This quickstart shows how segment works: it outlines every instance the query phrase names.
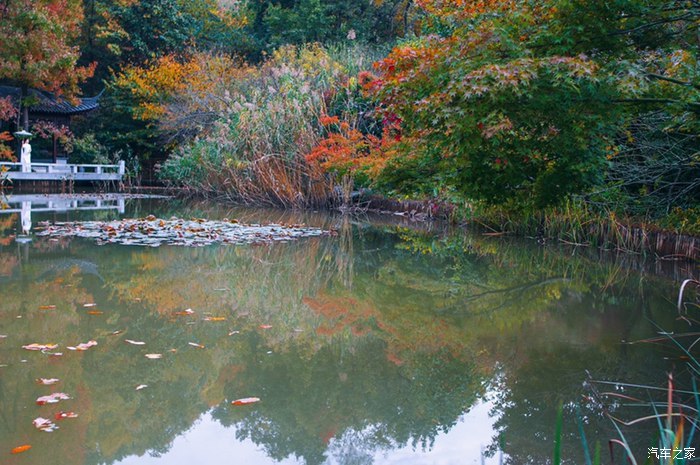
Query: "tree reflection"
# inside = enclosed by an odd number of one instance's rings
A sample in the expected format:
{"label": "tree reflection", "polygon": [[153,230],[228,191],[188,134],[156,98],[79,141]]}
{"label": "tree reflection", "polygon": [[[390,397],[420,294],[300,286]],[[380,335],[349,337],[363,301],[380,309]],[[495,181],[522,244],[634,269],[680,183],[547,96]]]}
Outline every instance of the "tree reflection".
{"label": "tree reflection", "polygon": [[[330,459],[346,465],[371,463],[376,454],[408,445],[427,449],[488,391],[495,393],[493,415],[497,418],[492,454],[500,442],[511,463],[546,463],[550,457],[557,401],[568,403],[581,399],[585,369],[612,380],[663,373],[664,363],[649,350],[629,350],[619,340],[645,337],[651,330],[643,316],[660,312],[673,288],[666,281],[583,256],[475,236],[427,234],[389,224],[369,227],[327,217],[314,220],[335,222],[340,238],[320,238],[271,246],[139,249],[116,246],[97,247],[85,241],[46,242],[38,239],[28,246],[29,259],[18,257],[12,246],[0,246],[0,263],[10,263],[0,277],[0,334],[8,335],[0,345],[0,395],[0,451],[31,441],[33,463],[76,464],[110,463],[131,455],[161,454],[206,411],[213,409],[214,419],[235,428],[238,439],[252,439],[274,460],[296,455],[311,465]],[[51,435],[32,430],[31,419],[53,410],[33,405],[37,396],[47,392],[33,381],[41,375],[62,378],[60,389],[74,396],[68,407],[81,415]],[[100,344],[84,354],[68,353],[56,358],[20,350],[23,343],[56,341],[63,347],[96,338]],[[587,429],[593,437],[607,437],[605,423],[591,413]],[[565,429],[564,451],[580,450],[578,434],[574,427]],[[263,400],[253,406],[233,407],[229,401],[252,395]],[[88,315],[82,304],[95,301],[103,315]],[[123,343],[125,338],[147,342],[143,348]],[[144,353],[163,353],[162,360],[148,360]],[[57,305],[55,311],[38,310],[45,304]],[[174,314],[191,307],[194,316]],[[192,216],[214,215],[210,212],[195,211]],[[205,321],[206,315],[226,320]]]}

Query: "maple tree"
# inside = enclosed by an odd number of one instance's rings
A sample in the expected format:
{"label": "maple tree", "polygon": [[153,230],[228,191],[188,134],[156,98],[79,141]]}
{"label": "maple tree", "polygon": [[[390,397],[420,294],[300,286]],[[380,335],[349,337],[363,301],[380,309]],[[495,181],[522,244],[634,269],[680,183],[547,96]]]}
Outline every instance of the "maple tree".
{"label": "maple tree", "polygon": [[86,66],[76,66],[81,51],[74,43],[78,36],[83,15],[81,0],[16,0],[0,4],[0,48],[4,57],[0,62],[0,77],[21,87],[22,123],[23,129],[28,130],[28,107],[35,103],[29,96],[29,88],[36,88],[71,97],[78,93],[78,85],[94,72],[94,64]]}
{"label": "maple tree", "polygon": [[[570,194],[579,194],[604,181],[607,167],[615,152],[620,125],[648,111],[663,111],[672,117],[671,131],[696,131],[697,123],[696,53],[690,49],[693,20],[699,18],[700,10],[692,5],[631,0],[602,5],[578,1],[507,1],[423,0],[416,2],[424,14],[422,35],[397,47],[375,65],[378,76],[364,80],[363,89],[374,98],[384,123],[393,126],[402,137],[386,149],[375,151],[374,184],[386,192],[424,196],[445,195],[526,209],[559,203]],[[366,139],[354,133],[353,141],[338,131],[316,148],[310,157],[318,159],[323,155],[324,168],[337,170],[350,158],[355,165],[364,163]]]}

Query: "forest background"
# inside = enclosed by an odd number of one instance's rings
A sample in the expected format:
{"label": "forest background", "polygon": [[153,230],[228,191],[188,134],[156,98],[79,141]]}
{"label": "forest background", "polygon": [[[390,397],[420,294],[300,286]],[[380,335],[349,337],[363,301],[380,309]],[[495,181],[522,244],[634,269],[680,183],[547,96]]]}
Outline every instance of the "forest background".
{"label": "forest background", "polygon": [[[0,119],[27,126],[27,110],[35,104],[28,89],[48,90],[69,99],[100,93],[101,110],[68,128],[38,121],[29,129],[39,137],[58,137],[72,162],[95,163],[127,159],[133,178],[154,168],[160,180],[196,193],[239,202],[288,207],[313,207],[346,204],[360,193],[374,193],[393,198],[422,200],[433,206],[450,205],[455,219],[479,221],[495,228],[548,235],[565,233],[574,242],[586,241],[592,224],[628,224],[700,235],[699,95],[700,1],[657,0],[523,0],[1,0],[0,5],[0,83],[22,89],[22,107],[0,98]],[[0,135],[0,158],[14,157],[10,133]]]}

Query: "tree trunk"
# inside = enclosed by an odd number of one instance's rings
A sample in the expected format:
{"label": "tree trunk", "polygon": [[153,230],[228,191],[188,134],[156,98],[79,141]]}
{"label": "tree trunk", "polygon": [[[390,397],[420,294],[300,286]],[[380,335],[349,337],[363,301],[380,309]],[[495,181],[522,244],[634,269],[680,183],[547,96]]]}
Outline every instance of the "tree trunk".
{"label": "tree trunk", "polygon": [[26,84],[22,84],[21,89],[20,101],[20,105],[22,109],[22,117],[21,126],[25,131],[29,131],[29,117],[28,112],[29,108],[26,104],[26,100],[28,96],[28,87]]}

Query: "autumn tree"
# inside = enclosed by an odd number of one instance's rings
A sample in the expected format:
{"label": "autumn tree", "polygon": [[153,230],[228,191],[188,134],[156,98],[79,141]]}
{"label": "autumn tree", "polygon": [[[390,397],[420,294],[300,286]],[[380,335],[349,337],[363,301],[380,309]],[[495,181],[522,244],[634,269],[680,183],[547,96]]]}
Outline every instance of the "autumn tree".
{"label": "autumn tree", "polygon": [[[16,117],[17,113],[16,109],[13,104],[10,97],[6,97],[4,98],[0,98],[0,123],[10,121]],[[11,148],[4,143],[14,140],[8,131],[0,131],[0,160],[4,160],[15,161],[15,157]]]}
{"label": "autumn tree", "polygon": [[422,0],[417,2],[423,13],[422,36],[401,45],[377,65],[378,77],[364,86],[376,99],[385,122],[398,126],[402,144],[385,154],[384,168],[375,179],[376,185],[391,193],[427,195],[445,194],[520,208],[535,208],[558,203],[569,195],[582,193],[604,181],[623,123],[651,111],[669,114],[667,130],[697,132],[698,94],[695,26],[700,10],[694,3],[629,0],[603,4],[580,1],[530,1],[494,0],[475,2]]}
{"label": "autumn tree", "polygon": [[91,75],[94,69],[94,65],[76,66],[80,53],[75,41],[79,35],[83,14],[81,0],[14,0],[0,3],[0,48],[2,55],[0,62],[0,78],[21,87],[22,123],[23,128],[28,130],[28,107],[35,103],[29,97],[29,88],[35,88],[65,95],[71,97],[78,92],[78,84]]}

